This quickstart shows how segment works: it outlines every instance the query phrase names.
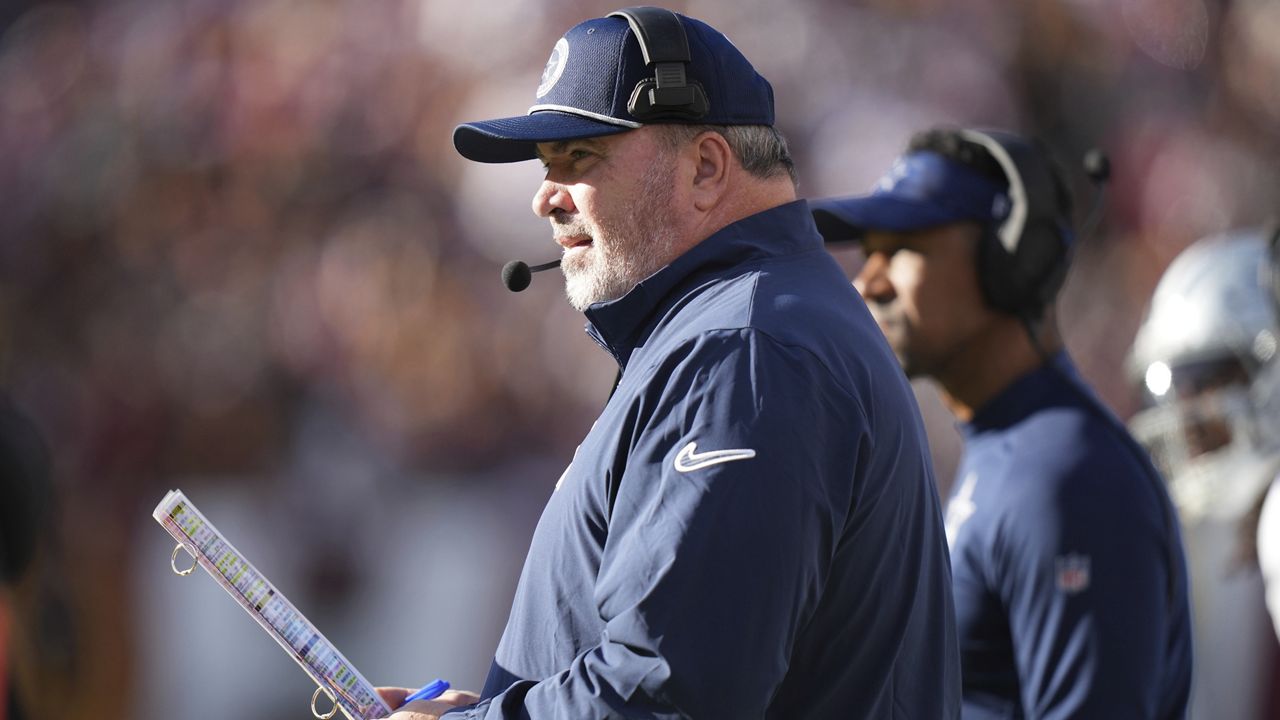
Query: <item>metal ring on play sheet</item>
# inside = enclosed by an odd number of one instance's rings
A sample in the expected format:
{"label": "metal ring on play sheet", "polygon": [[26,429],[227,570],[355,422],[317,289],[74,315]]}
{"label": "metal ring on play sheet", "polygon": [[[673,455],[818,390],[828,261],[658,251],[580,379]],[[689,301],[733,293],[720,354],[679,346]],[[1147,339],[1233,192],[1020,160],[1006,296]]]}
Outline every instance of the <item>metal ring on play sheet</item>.
{"label": "metal ring on play sheet", "polygon": [[171,568],[178,576],[185,576],[190,574],[195,570],[197,563],[195,556],[191,556],[193,561],[191,566],[184,570],[177,569],[176,562],[179,552],[185,549],[184,544],[178,543],[175,547],[171,556]]}
{"label": "metal ring on play sheet", "polygon": [[[329,720],[337,714],[339,707],[335,696],[326,688],[322,686],[318,686],[311,699],[311,709],[314,717],[320,720]],[[317,709],[315,704],[317,700],[322,693],[333,700],[333,707],[325,714],[321,714]]]}

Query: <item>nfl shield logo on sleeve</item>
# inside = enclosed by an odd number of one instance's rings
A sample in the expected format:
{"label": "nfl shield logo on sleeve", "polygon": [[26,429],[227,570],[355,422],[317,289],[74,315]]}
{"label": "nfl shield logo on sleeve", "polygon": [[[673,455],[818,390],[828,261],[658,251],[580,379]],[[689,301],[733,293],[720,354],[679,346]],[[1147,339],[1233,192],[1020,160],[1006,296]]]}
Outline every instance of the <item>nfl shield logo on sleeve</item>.
{"label": "nfl shield logo on sleeve", "polygon": [[1073,553],[1056,558],[1056,584],[1059,589],[1068,594],[1077,594],[1087,589],[1090,583],[1090,556]]}

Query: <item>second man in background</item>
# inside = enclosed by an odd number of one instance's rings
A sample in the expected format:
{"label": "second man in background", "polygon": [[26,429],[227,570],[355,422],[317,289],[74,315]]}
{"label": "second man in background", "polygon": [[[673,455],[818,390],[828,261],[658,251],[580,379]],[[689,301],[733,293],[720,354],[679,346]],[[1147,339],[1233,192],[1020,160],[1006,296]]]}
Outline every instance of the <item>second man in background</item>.
{"label": "second man in background", "polygon": [[1073,243],[1070,192],[1042,149],[1012,134],[938,129],[917,135],[870,195],[815,203],[815,219],[828,241],[859,240],[867,258],[854,282],[909,377],[935,379],[964,432],[965,448],[946,513],[962,664],[964,718],[1182,718],[1186,711],[1191,675],[1191,637],[1185,564],[1177,520],[1163,484],[1147,456],[1077,374],[1058,333],[1053,301],[1066,273]]}

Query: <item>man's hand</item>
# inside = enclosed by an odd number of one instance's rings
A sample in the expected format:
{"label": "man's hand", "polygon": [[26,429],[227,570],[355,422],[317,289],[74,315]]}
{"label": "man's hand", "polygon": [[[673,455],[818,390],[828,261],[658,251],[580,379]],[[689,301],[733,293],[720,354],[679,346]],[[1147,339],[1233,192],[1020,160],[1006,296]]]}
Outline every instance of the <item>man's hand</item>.
{"label": "man's hand", "polygon": [[445,712],[455,707],[470,705],[479,701],[479,696],[473,692],[450,690],[431,700],[419,700],[404,706],[404,700],[416,690],[411,688],[379,687],[377,691],[387,705],[395,710],[388,720],[436,720]]}

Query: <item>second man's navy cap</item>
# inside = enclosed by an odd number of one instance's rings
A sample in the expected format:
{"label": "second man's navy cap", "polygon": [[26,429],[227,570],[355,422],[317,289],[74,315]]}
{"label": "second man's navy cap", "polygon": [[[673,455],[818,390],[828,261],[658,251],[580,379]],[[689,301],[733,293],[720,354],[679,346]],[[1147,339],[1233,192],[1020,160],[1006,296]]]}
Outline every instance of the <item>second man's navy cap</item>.
{"label": "second man's navy cap", "polygon": [[686,33],[690,59],[686,67],[687,82],[699,85],[707,101],[706,113],[696,118],[668,117],[648,120],[635,117],[628,106],[638,84],[654,76],[655,70],[647,63],[634,30],[625,17],[613,16],[588,20],[570,29],[554,46],[535,93],[534,103],[525,115],[462,124],[454,129],[454,147],[466,158],[481,162],[512,162],[535,158],[535,144],[610,135],[635,129],[649,123],[689,123],[723,125],[774,125],[773,89],[725,35],[699,20],[673,13]]}
{"label": "second man's navy cap", "polygon": [[969,167],[931,151],[916,151],[899,157],[868,195],[810,200],[810,206],[818,229],[827,242],[861,239],[868,230],[909,232],[961,221],[970,221],[985,224],[1002,221],[1009,213],[1011,205],[1007,188]]}

